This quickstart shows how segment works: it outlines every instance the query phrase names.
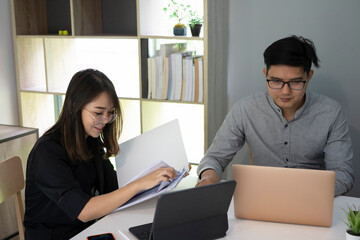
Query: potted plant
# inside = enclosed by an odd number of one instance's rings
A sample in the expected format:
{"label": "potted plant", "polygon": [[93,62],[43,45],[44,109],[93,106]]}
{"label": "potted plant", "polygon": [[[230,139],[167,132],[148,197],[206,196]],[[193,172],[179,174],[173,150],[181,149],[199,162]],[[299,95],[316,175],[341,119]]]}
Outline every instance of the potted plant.
{"label": "potted plant", "polygon": [[203,22],[203,18],[198,15],[195,11],[190,10],[189,12],[190,14],[190,18],[189,25],[191,30],[192,36],[199,36],[200,34],[201,29]]}
{"label": "potted plant", "polygon": [[188,10],[190,9],[190,5],[185,5],[181,3],[178,3],[174,0],[170,0],[170,2],[167,7],[164,7],[163,10],[165,13],[169,13],[169,18],[176,18],[178,23],[174,26],[173,31],[174,35],[178,35],[182,36],[187,34],[187,30],[186,25],[181,22],[184,20],[187,16],[188,18]]}
{"label": "potted plant", "polygon": [[358,209],[354,206],[354,209],[352,209],[349,207],[348,206],[348,211],[345,211],[347,217],[347,221],[344,221],[344,222],[348,227],[348,229],[346,231],[346,240],[360,240],[360,214]]}

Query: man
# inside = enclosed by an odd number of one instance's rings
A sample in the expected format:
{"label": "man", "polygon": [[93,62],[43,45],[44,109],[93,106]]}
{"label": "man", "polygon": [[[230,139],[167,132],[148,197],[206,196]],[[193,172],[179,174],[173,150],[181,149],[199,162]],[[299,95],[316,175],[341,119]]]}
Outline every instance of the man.
{"label": "man", "polygon": [[312,63],[319,68],[319,62],[314,45],[311,41],[302,37],[292,36],[277,41],[270,45],[264,52],[264,59],[266,67],[263,71],[267,86],[267,93],[256,93],[241,100],[232,107],[198,168],[199,181],[197,186],[218,182],[225,167],[231,162],[233,157],[243,146],[245,142],[248,144],[253,164],[267,166],[334,170],[336,174],[335,195],[340,195],[347,192],[352,188],[354,180],[352,166],[352,150],[347,121],[339,103],[325,96],[306,90],[314,72],[311,68]]}

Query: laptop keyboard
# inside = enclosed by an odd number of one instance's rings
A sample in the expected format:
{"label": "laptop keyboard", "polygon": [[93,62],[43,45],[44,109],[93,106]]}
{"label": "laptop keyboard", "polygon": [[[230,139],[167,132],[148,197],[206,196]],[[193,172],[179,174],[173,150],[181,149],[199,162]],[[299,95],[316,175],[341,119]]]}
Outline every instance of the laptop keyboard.
{"label": "laptop keyboard", "polygon": [[129,228],[129,231],[140,240],[148,240],[150,239],[150,235],[151,231],[152,223],[148,223],[150,224],[146,224],[134,227]]}

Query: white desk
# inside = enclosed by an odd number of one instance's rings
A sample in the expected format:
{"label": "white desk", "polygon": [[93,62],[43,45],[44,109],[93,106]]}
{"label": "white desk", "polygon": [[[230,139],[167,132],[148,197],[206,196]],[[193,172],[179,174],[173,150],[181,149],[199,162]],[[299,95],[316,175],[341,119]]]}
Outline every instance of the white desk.
{"label": "white desk", "polygon": [[[354,205],[360,206],[360,198],[347,197],[341,196],[335,198],[334,203],[333,222],[331,227],[319,227],[300,225],[247,220],[237,219],[234,216],[234,209],[232,201],[228,213],[229,227],[227,234],[223,239],[232,240],[255,240],[259,239],[276,240],[298,240],[324,240],[338,240],[345,239],[345,231],[347,227],[341,220],[346,218],[345,214],[342,208],[346,209],[348,204],[350,206]],[[129,227],[152,222],[155,210],[157,198],[156,198],[108,215],[97,222],[71,239],[85,240],[87,236],[101,233],[112,232],[117,240],[126,239],[137,239],[128,231]],[[177,188],[177,190],[194,186],[196,182],[196,177],[188,177],[183,179]]]}

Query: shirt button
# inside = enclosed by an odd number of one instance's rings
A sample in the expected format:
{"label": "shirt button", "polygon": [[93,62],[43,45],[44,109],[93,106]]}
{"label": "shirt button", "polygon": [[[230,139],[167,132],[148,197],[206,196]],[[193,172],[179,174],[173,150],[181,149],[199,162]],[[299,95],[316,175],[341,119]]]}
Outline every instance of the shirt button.
{"label": "shirt button", "polygon": [[289,143],[285,141],[284,144],[285,145],[287,145]]}

